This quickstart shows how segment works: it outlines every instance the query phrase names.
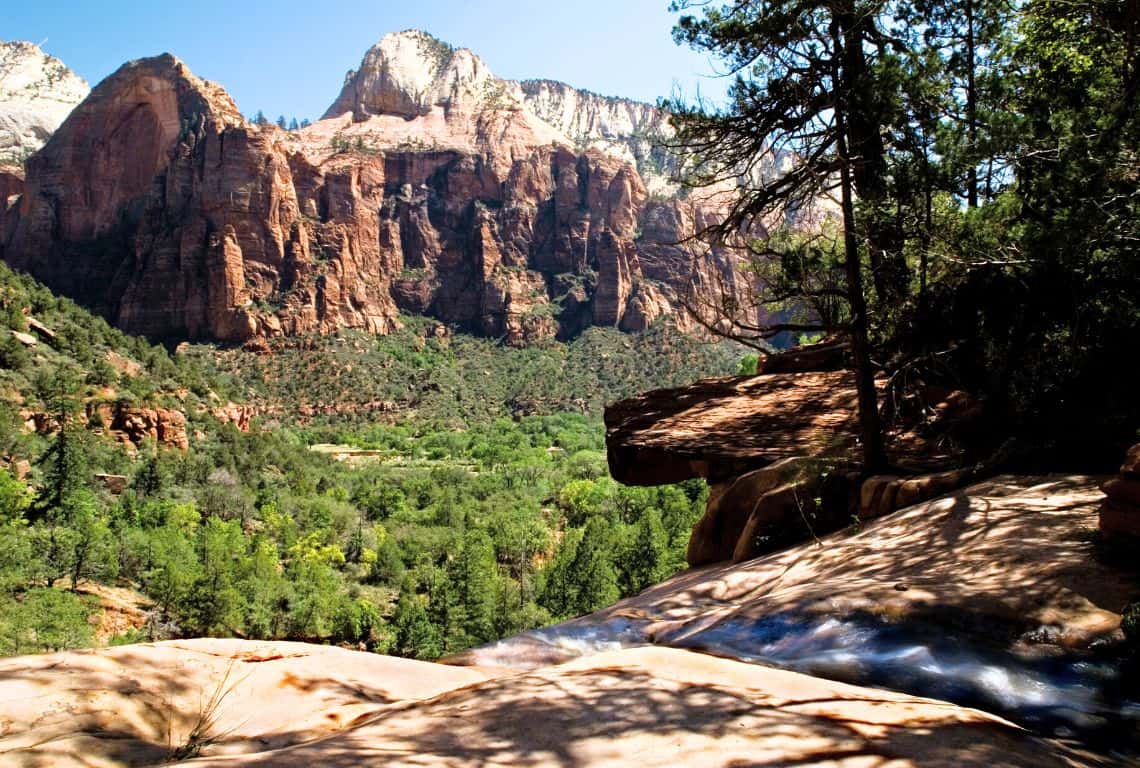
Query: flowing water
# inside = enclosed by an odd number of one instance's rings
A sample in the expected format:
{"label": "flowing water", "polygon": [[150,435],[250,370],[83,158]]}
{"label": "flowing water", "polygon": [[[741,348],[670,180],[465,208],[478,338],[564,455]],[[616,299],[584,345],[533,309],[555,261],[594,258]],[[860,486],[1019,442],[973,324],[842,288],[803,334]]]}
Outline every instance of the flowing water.
{"label": "flowing water", "polygon": [[825,616],[809,613],[782,612],[758,618],[743,619],[732,617],[701,626],[693,622],[649,636],[650,620],[585,617],[507,639],[464,654],[468,663],[532,668],[598,652],[649,644],[685,648],[860,685],[879,687],[952,702],[997,714],[1044,736],[1073,739],[1102,752],[1140,759],[1140,663],[1109,647],[1069,653],[1051,645],[1017,650],[974,633],[955,633],[923,620],[885,621],[869,615]]}

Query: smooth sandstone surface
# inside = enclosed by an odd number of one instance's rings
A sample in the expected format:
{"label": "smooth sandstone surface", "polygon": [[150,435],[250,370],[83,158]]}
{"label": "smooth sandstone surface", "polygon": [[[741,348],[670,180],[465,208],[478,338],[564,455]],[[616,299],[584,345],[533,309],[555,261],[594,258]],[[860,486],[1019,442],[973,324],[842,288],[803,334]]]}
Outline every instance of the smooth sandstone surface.
{"label": "smooth sandstone surface", "polygon": [[821,766],[1054,766],[1075,765],[1054,747],[992,716],[941,702],[844,685],[801,675],[675,649],[639,648],[600,654],[528,674],[494,679],[426,701],[385,711],[356,727],[318,741],[288,749],[242,757],[207,760],[193,765],[334,766],[424,765],[453,766],[742,766],[746,765]]}
{"label": "smooth sandstone surface", "polygon": [[202,754],[228,754],[281,747],[331,734],[398,702],[425,698],[486,679],[486,674],[471,668],[452,667],[302,643],[200,639],[127,646],[97,650],[0,659],[0,765],[37,767],[149,765],[166,761],[197,727],[207,742]]}

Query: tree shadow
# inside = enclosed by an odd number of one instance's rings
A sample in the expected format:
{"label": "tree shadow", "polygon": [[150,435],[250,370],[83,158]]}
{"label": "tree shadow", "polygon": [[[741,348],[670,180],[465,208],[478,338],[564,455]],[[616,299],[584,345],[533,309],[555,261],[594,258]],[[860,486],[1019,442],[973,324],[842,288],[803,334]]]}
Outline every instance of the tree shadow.
{"label": "tree shadow", "polygon": [[[470,670],[447,670],[425,663],[379,657],[331,648],[312,648],[319,661],[295,665],[305,655],[300,644],[208,640],[171,642],[0,660],[0,764],[38,766],[86,764],[89,754],[121,765],[149,765],[161,762],[195,738],[222,752],[238,743],[244,749],[279,748],[351,726],[362,713],[371,714],[402,699],[419,686],[425,697],[452,686],[444,683],[450,676],[458,685],[484,677]],[[316,664],[339,664],[348,668],[321,670]],[[202,650],[206,645],[221,647],[221,652]],[[287,727],[282,728],[274,719],[278,714]]]}
{"label": "tree shadow", "polygon": [[[636,666],[606,664],[594,669],[557,668],[487,683],[403,709],[390,710],[355,729],[324,740],[247,758],[242,765],[319,765],[334,768],[363,765],[553,765],[566,767],[605,764],[819,765],[858,758],[860,765],[885,765],[900,759],[927,766],[998,765],[1046,767],[1068,765],[1052,746],[1006,724],[944,704],[826,684],[795,687],[808,678],[758,668],[733,681],[734,662],[712,662],[725,665],[725,671],[673,675]],[[774,677],[766,690],[761,676]],[[661,656],[661,664],[677,657]]]}

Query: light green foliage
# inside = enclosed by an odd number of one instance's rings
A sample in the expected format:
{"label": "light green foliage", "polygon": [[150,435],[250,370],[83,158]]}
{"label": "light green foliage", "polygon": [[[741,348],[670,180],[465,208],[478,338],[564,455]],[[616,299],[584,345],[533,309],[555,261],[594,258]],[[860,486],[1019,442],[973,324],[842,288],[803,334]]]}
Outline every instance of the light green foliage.
{"label": "light green foliage", "polygon": [[[23,307],[61,333],[56,342],[40,344],[21,368],[0,370],[0,383],[24,394],[29,407],[56,415],[64,427],[45,436],[24,434],[17,404],[0,399],[0,460],[25,458],[33,462],[32,476],[22,482],[0,468],[0,602],[4,625],[16,633],[8,652],[90,644],[85,617],[93,608],[68,589],[87,580],[133,586],[155,604],[155,622],[122,640],[153,639],[152,633],[297,639],[350,644],[420,658],[434,658],[596,607],[681,566],[685,537],[704,500],[681,489],[621,489],[607,477],[599,409],[604,400],[700,375],[731,373],[737,353],[699,346],[661,330],[640,340],[604,331],[541,350],[508,350],[487,341],[456,335],[445,341],[421,339],[422,322],[409,318],[409,331],[379,339],[349,333],[342,339],[306,340],[313,350],[282,348],[266,359],[198,347],[173,359],[162,350],[124,336],[0,266],[0,309],[16,305],[10,323],[24,322]],[[85,416],[106,383],[119,387],[117,397],[138,405],[177,407],[187,413],[194,436],[187,454],[145,443],[133,458],[99,431],[107,426]],[[308,421],[287,410],[270,429],[243,434],[214,420],[207,410],[217,397],[239,399],[243,390],[294,407],[314,395],[343,405],[346,413]],[[341,464],[307,446],[320,443],[345,445],[375,452],[364,464]],[[379,398],[407,409],[393,425],[353,406]],[[112,350],[142,366],[139,375],[113,374],[101,363]],[[97,471],[127,476],[127,490],[115,498],[93,479]],[[564,564],[566,594],[557,596],[552,565]]]}
{"label": "light green foliage", "polygon": [[0,525],[19,520],[28,508],[31,498],[29,490],[25,484],[18,481],[5,469],[0,468]]}
{"label": "light green foliage", "polygon": [[0,594],[0,655],[15,655],[81,648],[90,645],[93,639],[93,630],[87,619],[91,612],[90,601],[70,593],[50,588],[31,588],[19,595]]}

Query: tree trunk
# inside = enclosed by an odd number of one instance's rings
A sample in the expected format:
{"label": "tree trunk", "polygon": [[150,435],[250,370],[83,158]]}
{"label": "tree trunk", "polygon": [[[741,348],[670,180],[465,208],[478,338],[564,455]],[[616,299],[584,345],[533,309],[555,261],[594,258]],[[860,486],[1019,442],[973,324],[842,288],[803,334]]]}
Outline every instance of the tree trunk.
{"label": "tree trunk", "polygon": [[866,240],[874,290],[880,302],[892,306],[906,296],[909,277],[903,251],[903,241],[897,221],[887,214],[886,207],[889,203],[886,151],[881,133],[879,98],[868,75],[868,65],[863,46],[864,41],[873,37],[875,20],[873,15],[856,9],[853,0],[837,0],[835,16],[843,38],[836,50],[841,72],[835,83],[841,83],[847,103],[845,116],[846,130],[840,132],[846,136],[849,172],[853,190],[863,204],[874,211],[866,222]]}
{"label": "tree trunk", "polygon": [[[848,139],[848,124],[850,89],[850,74],[845,65],[839,65],[837,56],[835,83],[838,91],[835,113],[838,152],[840,161],[841,203],[843,220],[846,285],[851,313],[850,332],[858,401],[858,411],[864,468],[869,475],[882,472],[887,467],[870,351],[866,300],[864,292],[854,209],[852,161]],[[857,35],[838,19],[832,23],[833,37],[837,51],[861,45]],[[849,60],[846,54],[842,58],[844,62]]]}
{"label": "tree trunk", "polygon": [[975,209],[978,205],[977,139],[978,130],[977,115],[976,66],[975,16],[973,0],[966,0],[966,64],[967,86],[966,101],[968,140],[968,158],[969,166],[967,184],[968,207]]}

